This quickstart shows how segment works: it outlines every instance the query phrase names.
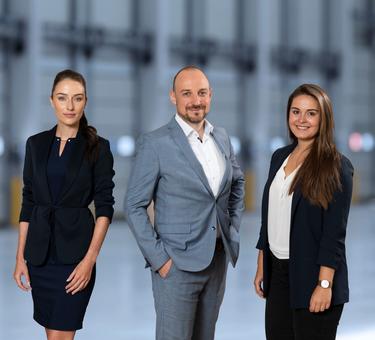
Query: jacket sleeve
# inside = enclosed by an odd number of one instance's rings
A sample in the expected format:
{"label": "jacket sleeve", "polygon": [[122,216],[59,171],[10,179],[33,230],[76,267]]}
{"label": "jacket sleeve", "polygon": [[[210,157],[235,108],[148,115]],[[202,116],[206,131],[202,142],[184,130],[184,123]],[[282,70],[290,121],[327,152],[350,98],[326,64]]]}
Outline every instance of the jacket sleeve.
{"label": "jacket sleeve", "polygon": [[245,182],[243,173],[236,159],[229,137],[228,137],[230,149],[230,159],[233,171],[231,189],[228,205],[228,209],[231,220],[231,224],[235,227],[237,231],[239,231],[241,220],[242,213],[244,209],[244,186]]}
{"label": "jacket sleeve", "polygon": [[21,222],[29,222],[30,220],[34,204],[32,185],[33,172],[32,159],[31,149],[30,142],[31,144],[30,137],[26,143],[26,148],[24,164],[23,173],[23,182],[22,199],[22,203],[20,215],[19,220]]}
{"label": "jacket sleeve", "polygon": [[143,255],[154,271],[156,271],[170,258],[165,250],[162,241],[157,236],[147,214],[147,208],[151,202],[160,176],[159,160],[155,150],[151,139],[146,135],[140,137],[137,143],[135,159],[129,181],[125,202],[125,211],[130,229],[134,235],[141,251]]}
{"label": "jacket sleeve", "polygon": [[345,252],[345,242],[347,222],[351,201],[353,180],[353,167],[349,160],[344,157],[342,159],[341,177],[342,191],[339,190],[335,193],[332,201],[323,213],[323,217],[322,236],[320,240],[317,264],[337,269]]}
{"label": "jacket sleeve", "polygon": [[99,153],[98,158],[94,166],[94,198],[95,212],[96,218],[103,216],[108,217],[111,222],[113,215],[114,210],[113,207],[114,203],[113,190],[114,186],[113,177],[115,173],[113,169],[113,157],[110,149],[110,145],[107,140],[101,139],[99,146]]}

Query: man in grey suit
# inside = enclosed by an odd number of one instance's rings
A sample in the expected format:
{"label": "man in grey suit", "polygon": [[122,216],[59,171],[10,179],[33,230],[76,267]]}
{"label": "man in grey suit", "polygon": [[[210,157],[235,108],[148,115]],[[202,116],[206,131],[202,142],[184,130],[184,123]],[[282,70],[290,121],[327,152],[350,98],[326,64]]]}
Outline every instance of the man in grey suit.
{"label": "man in grey suit", "polygon": [[[213,127],[205,118],[209,111],[212,94],[208,79],[200,69],[194,66],[186,66],[178,72],[173,81],[173,88],[170,93],[170,99],[177,109],[177,113],[168,124],[152,132],[142,135],[138,141],[133,169],[129,182],[126,201],[126,211],[129,225],[146,260],[147,265],[151,267],[152,285],[156,312],[156,339],[161,340],[214,340],[215,326],[224,294],[227,266],[229,260],[235,266],[239,251],[239,231],[241,214],[243,209],[244,183],[243,175],[237,162],[227,134],[223,128]],[[155,210],[154,227],[151,223],[146,210],[152,200]]]}

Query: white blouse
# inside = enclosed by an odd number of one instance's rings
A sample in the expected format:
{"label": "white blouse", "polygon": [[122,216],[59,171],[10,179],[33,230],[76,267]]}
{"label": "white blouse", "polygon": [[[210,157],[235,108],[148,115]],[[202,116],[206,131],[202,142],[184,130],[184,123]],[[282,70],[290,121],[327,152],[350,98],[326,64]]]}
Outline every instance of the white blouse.
{"label": "white blouse", "polygon": [[273,180],[269,191],[268,224],[268,239],[271,252],[279,259],[289,259],[289,246],[290,234],[291,212],[293,193],[289,195],[290,186],[299,168],[298,167],[286,177],[284,169],[290,156],[288,156],[280,167]]}

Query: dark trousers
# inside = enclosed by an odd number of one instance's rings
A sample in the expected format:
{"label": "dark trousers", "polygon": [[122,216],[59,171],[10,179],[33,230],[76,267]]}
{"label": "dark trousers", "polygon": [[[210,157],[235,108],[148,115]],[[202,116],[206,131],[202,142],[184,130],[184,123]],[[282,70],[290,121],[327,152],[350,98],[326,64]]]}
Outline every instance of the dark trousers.
{"label": "dark trousers", "polygon": [[343,305],[331,306],[328,310],[318,313],[312,313],[307,309],[293,309],[290,307],[289,290],[289,260],[280,260],[272,255],[272,268],[269,292],[266,302],[266,336],[267,340],[334,340],[336,337],[336,332],[343,309]]}

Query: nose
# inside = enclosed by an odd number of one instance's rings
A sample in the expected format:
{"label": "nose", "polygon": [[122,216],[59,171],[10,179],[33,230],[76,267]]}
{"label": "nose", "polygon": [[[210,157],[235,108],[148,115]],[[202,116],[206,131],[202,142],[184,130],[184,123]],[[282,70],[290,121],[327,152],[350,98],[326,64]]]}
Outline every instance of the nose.
{"label": "nose", "polygon": [[192,104],[195,105],[200,105],[200,99],[198,95],[193,95],[191,99],[192,100]]}
{"label": "nose", "polygon": [[67,109],[71,111],[74,109],[74,105],[73,98],[72,98],[68,100],[67,103]]}
{"label": "nose", "polygon": [[306,121],[306,113],[301,113],[298,117],[298,122],[302,123]]}

